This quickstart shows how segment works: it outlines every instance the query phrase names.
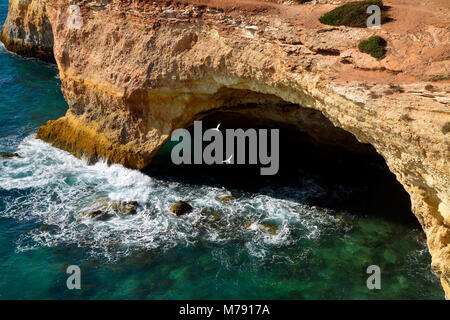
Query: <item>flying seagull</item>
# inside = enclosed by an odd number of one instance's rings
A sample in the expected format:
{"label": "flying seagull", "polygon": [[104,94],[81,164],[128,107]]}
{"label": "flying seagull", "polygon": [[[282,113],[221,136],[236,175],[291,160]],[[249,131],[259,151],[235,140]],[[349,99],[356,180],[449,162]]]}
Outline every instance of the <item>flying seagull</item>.
{"label": "flying seagull", "polygon": [[214,129],[212,130],[219,131],[219,128],[221,124],[220,122],[217,127]]}
{"label": "flying seagull", "polygon": [[233,156],[232,154],[227,160],[223,161],[223,163],[230,164],[231,164],[231,160]]}

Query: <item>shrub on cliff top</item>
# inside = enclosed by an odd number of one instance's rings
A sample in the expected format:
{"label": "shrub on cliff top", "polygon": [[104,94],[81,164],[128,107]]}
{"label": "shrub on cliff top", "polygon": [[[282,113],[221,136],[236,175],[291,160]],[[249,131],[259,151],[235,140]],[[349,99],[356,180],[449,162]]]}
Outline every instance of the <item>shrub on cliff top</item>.
{"label": "shrub on cliff top", "polygon": [[367,53],[371,55],[373,57],[378,59],[382,57],[386,52],[385,45],[386,47],[386,41],[382,38],[378,36],[373,36],[366,40],[363,40],[360,42],[358,47],[361,52]]}
{"label": "shrub on cliff top", "polygon": [[[367,0],[363,1],[350,2],[336,8],[320,17],[319,21],[324,24],[336,26],[363,27],[367,27],[367,19],[371,14],[367,14],[367,8],[372,5],[378,5],[383,11],[383,5],[382,0]],[[385,22],[389,19],[387,13],[383,12],[381,14],[381,22]]]}

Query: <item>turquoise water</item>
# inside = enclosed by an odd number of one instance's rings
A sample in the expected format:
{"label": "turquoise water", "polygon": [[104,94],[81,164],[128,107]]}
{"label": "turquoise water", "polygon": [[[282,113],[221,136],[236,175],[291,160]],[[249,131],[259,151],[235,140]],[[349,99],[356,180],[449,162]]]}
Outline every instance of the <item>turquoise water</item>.
{"label": "turquoise water", "polygon": [[[222,186],[211,178],[194,182],[179,176],[148,175],[116,165],[108,166],[103,162],[91,165],[34,138],[36,130],[49,119],[55,119],[64,114],[67,107],[59,88],[58,72],[54,66],[11,55],[2,47],[0,53],[0,153],[17,152],[20,158],[0,159],[0,299],[7,299],[333,299],[444,299],[438,279],[432,271],[423,233],[418,227],[380,217],[322,208],[318,205],[311,205],[308,199],[329,193],[328,187],[313,177],[298,177],[298,183],[293,185],[269,184],[249,190],[244,188]],[[79,213],[100,199],[119,200],[137,200],[140,204],[137,214],[131,217],[115,216],[107,221],[95,221],[83,218]],[[366,286],[366,268],[373,263],[381,267],[382,290],[369,291]],[[77,264],[82,270],[82,290],[68,290],[66,286],[66,267]],[[169,205],[181,199],[189,200],[195,209],[191,214],[178,218],[169,213]],[[7,0],[0,0],[0,22],[7,16]],[[219,197],[232,193],[234,198],[226,204]],[[262,227],[263,222],[275,226],[272,234]]]}

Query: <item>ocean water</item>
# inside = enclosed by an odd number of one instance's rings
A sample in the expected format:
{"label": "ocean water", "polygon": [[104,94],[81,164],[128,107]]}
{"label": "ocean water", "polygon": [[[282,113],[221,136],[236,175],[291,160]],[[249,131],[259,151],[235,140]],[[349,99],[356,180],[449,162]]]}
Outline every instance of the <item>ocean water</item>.
{"label": "ocean water", "polygon": [[[62,96],[56,67],[9,53],[0,44],[0,153],[18,152],[20,158],[0,159],[0,299],[444,299],[437,277],[432,271],[423,233],[417,225],[395,221],[381,216],[327,208],[307,200],[332,193],[336,187],[325,184],[313,176],[299,175],[296,182],[286,185],[270,182],[250,189],[222,184],[211,176],[193,180],[178,174],[146,174],[117,165],[108,166],[103,160],[93,165],[34,138],[37,128],[47,121],[64,115],[67,106]],[[126,217],[117,215],[106,221],[97,221],[84,218],[80,213],[97,201],[122,201],[135,200],[140,204],[136,215]],[[82,273],[82,290],[68,290],[66,286],[68,265],[79,265]],[[381,267],[381,290],[368,290],[366,269],[370,264]],[[191,214],[176,218],[169,210],[170,205],[181,199],[188,200],[195,208]],[[8,4],[6,0],[0,0],[0,23],[6,18]],[[233,199],[226,203],[218,198],[233,194]],[[264,229],[263,224],[272,225],[272,230]]]}

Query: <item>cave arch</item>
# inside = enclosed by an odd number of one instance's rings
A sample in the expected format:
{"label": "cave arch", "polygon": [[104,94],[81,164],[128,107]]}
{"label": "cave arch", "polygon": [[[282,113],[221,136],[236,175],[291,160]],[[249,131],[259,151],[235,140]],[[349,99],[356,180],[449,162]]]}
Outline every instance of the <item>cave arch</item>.
{"label": "cave arch", "polygon": [[[236,165],[231,166],[215,165],[175,165],[171,163],[170,154],[171,150],[176,143],[168,140],[153,159],[152,164],[144,169],[148,174],[160,176],[166,174],[188,177],[194,183],[204,183],[195,177],[206,175],[214,175],[223,183],[235,187],[252,188],[251,184],[260,185],[274,181],[280,184],[295,184],[295,178],[305,174],[320,177],[322,183],[331,189],[336,186],[336,195],[331,199],[328,193],[320,197],[309,199],[309,204],[337,210],[346,210],[358,214],[378,215],[393,220],[407,223],[419,227],[418,223],[411,211],[411,202],[408,194],[387,166],[382,156],[378,154],[372,145],[359,142],[354,135],[336,126],[319,111],[288,102],[274,95],[257,93],[252,91],[226,88],[221,88],[217,95],[223,103],[221,107],[197,113],[193,116],[185,127],[193,133],[193,122],[201,120],[205,131],[209,128],[216,128],[219,123],[222,133],[227,129],[280,129],[280,172],[273,177],[261,177],[257,165]],[[344,186],[354,193],[350,196],[338,191]],[[231,175],[239,178],[235,185],[228,179]],[[242,181],[252,181],[249,185]]]}

